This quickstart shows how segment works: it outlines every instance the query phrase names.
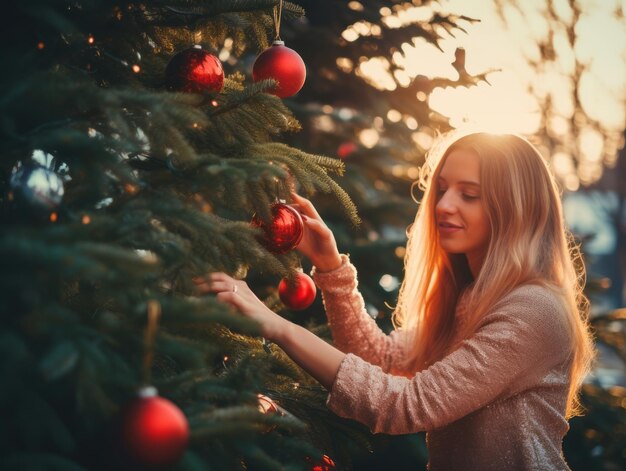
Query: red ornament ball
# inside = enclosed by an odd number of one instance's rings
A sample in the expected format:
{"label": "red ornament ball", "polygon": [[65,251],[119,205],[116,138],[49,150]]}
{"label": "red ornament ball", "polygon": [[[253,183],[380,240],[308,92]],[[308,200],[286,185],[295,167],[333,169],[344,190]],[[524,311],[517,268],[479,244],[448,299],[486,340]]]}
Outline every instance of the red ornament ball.
{"label": "red ornament ball", "polygon": [[283,278],[280,282],[278,288],[280,300],[290,309],[295,310],[303,310],[310,306],[313,302],[316,296],[316,287],[312,279],[307,275],[301,272],[296,275],[295,283],[290,283],[287,278]]}
{"label": "red ornament ball", "polygon": [[291,206],[281,203],[274,203],[271,208],[272,220],[269,225],[255,215],[252,220],[252,226],[263,228],[265,237],[261,241],[269,251],[275,254],[280,254],[285,253],[295,248],[300,242],[304,232],[304,228],[302,218],[299,212]]}
{"label": "red ornament ball", "polygon": [[168,64],[165,71],[166,84],[167,88],[174,91],[193,92],[197,93],[206,92],[218,92],[222,90],[224,79],[224,73],[222,65],[218,58],[204,50],[199,46],[194,46],[175,55]]}
{"label": "red ornament ball", "polygon": [[352,154],[358,150],[358,146],[353,142],[349,141],[347,141],[338,146],[337,151],[337,155],[343,160],[347,158]]}
{"label": "red ornament ball", "polygon": [[323,455],[322,459],[322,463],[317,464],[312,467],[310,471],[331,471],[336,469],[336,466],[333,460],[329,457],[327,455]]}
{"label": "red ornament ball", "polygon": [[186,417],[178,407],[168,400],[158,396],[155,388],[147,387],[139,391],[139,396],[126,405],[121,412],[121,441],[125,450],[133,460],[148,468],[161,468],[171,466],[176,463],[186,449],[189,437],[189,427]]}
{"label": "red ornament ball", "polygon": [[297,52],[285,46],[283,41],[275,40],[273,45],[261,53],[257,58],[253,66],[252,75],[255,82],[267,79],[275,79],[279,84],[269,92],[281,98],[293,96],[302,88],[306,78],[306,67],[303,60]]}
{"label": "red ornament ball", "polygon": [[266,414],[274,414],[278,413],[278,407],[274,401],[269,397],[262,394],[258,394],[258,408],[261,413]]}

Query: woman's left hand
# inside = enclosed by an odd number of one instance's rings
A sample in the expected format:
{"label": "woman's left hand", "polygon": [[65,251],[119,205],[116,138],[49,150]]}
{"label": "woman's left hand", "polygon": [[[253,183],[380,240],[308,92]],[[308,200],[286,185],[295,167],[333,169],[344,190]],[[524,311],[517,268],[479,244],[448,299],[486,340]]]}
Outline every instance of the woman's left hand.
{"label": "woman's left hand", "polygon": [[276,341],[287,327],[290,322],[272,311],[252,292],[245,281],[237,280],[222,272],[214,272],[202,277],[195,277],[193,280],[201,294],[216,293],[219,301],[230,304],[240,311],[245,316],[258,322],[261,326],[262,336],[271,341]]}

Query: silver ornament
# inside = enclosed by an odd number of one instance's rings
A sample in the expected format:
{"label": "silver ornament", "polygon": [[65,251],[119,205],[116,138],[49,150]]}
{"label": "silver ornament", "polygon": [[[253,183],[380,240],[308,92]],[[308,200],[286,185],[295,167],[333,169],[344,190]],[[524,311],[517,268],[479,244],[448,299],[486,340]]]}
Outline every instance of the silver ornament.
{"label": "silver ornament", "polygon": [[30,163],[24,164],[20,163],[13,169],[10,181],[11,187],[15,193],[23,198],[29,203],[43,208],[52,209],[56,208],[61,203],[64,193],[64,186],[63,179],[55,172],[38,164]]}

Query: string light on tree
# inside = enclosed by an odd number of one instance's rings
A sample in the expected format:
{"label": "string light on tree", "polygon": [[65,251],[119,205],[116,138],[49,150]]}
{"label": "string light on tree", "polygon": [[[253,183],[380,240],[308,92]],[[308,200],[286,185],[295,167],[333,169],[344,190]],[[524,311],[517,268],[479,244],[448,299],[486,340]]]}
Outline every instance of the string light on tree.
{"label": "string light on tree", "polygon": [[274,22],[276,30],[276,35],[272,45],[258,56],[253,66],[252,75],[255,82],[268,79],[274,79],[279,83],[272,89],[269,92],[281,98],[289,97],[294,95],[303,87],[306,77],[306,67],[303,60],[297,52],[285,46],[283,41],[280,38],[280,26],[282,11],[282,0],[280,0],[279,6],[274,7]]}

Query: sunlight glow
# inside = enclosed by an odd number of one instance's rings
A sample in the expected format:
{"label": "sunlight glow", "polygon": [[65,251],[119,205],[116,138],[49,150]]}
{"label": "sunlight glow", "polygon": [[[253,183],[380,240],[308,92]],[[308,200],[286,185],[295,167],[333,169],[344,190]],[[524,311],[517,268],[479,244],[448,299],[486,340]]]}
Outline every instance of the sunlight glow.
{"label": "sunlight glow", "polygon": [[575,173],[574,165],[571,157],[568,153],[562,152],[558,152],[553,155],[552,167],[556,174],[560,177],[564,177]]}
{"label": "sunlight glow", "polygon": [[409,75],[413,77],[419,74],[424,75],[430,78],[435,77],[447,78],[453,80],[458,79],[458,74],[450,63],[454,60],[453,50],[443,53],[434,46],[428,43],[422,38],[415,38],[412,44],[404,43],[402,46],[402,53],[395,54],[393,58],[394,64],[405,70]]}
{"label": "sunlight glow", "polygon": [[387,119],[391,122],[397,123],[398,122],[402,119],[402,116],[400,112],[394,109],[390,109],[387,113]]}
{"label": "sunlight glow", "polygon": [[385,16],[383,23],[390,28],[399,28],[416,21],[427,21],[433,17],[433,8],[429,6],[420,7],[416,6],[405,8],[396,7],[394,12],[392,14]]}
{"label": "sunlight glow", "polygon": [[338,57],[336,60],[336,64],[338,68],[344,72],[348,73],[352,71],[354,66],[353,61],[348,58],[342,57]]}
{"label": "sunlight glow", "polygon": [[335,128],[335,124],[333,120],[330,116],[325,115],[321,115],[314,118],[313,120],[313,124],[315,128],[321,131],[328,132],[332,132]]}
{"label": "sunlight glow", "polygon": [[[623,14],[626,9],[623,0],[601,0],[576,3],[578,17],[574,38],[568,36],[565,24],[571,24],[575,19],[571,4],[566,1],[552,1],[552,12],[564,25],[550,23],[545,2],[500,3],[506,24],[496,14],[496,0],[469,3],[465,0],[443,0],[438,7],[384,7],[380,9],[381,21],[387,28],[397,28],[414,21],[428,21],[434,14],[433,8],[481,20],[472,24],[461,24],[468,34],[459,32],[455,37],[443,33],[439,44],[441,50],[418,36],[405,43],[390,58],[372,57],[358,64],[356,73],[380,90],[393,90],[398,86],[406,87],[417,75],[457,80],[458,73],[452,65],[455,59],[455,50],[460,47],[466,50],[465,70],[470,74],[487,73],[488,82],[473,87],[437,88],[429,96],[422,92],[415,98],[421,101],[428,99],[431,108],[449,118],[453,127],[474,127],[493,132],[511,132],[528,135],[536,133],[542,124],[542,107],[548,101],[553,115],[544,123],[550,134],[571,143],[566,149],[555,149],[552,158],[566,189],[573,190],[600,177],[602,164],[615,160],[626,117],[626,25]],[[370,24],[362,22],[345,29],[343,37],[349,41],[373,32]],[[430,146],[433,137],[416,131],[412,139],[424,150]],[[596,121],[608,134],[607,138],[584,124]],[[574,115],[575,105],[573,96],[577,98],[587,116]],[[581,72],[577,90],[570,75]],[[396,123],[398,117],[390,109],[386,119]],[[338,61],[338,67],[345,70],[354,65]],[[417,124],[403,119],[409,128],[417,130]],[[571,136],[581,125],[584,131],[578,136]],[[538,40],[549,45],[540,50]],[[576,169],[574,155],[581,162]],[[548,58],[542,61],[542,51]],[[535,68],[528,62],[535,61]]]}
{"label": "sunlight glow", "polygon": [[380,278],[379,283],[384,290],[389,292],[394,290],[399,287],[400,283],[397,277],[387,274],[385,274]]}
{"label": "sunlight glow", "polygon": [[408,129],[415,130],[417,129],[418,125],[418,123],[416,119],[411,116],[407,116],[405,119],[405,123]]}
{"label": "sunlight glow", "polygon": [[359,36],[357,32],[351,27],[350,27],[345,30],[341,33],[342,38],[349,42],[352,42],[356,40]]}
{"label": "sunlight glow", "polygon": [[398,87],[389,72],[390,65],[386,58],[374,57],[370,59],[362,62],[357,69],[357,74],[377,88],[383,90],[394,90]]}
{"label": "sunlight glow", "polygon": [[378,132],[374,129],[363,129],[359,134],[359,139],[365,148],[372,148],[379,142],[380,136]]}
{"label": "sunlight glow", "polygon": [[414,132],[411,136],[413,140],[421,149],[426,150],[430,149],[432,145],[434,140],[433,136],[425,132],[420,131]]}
{"label": "sunlight glow", "polygon": [[[455,88],[435,89],[430,98],[430,104],[434,109],[451,118],[451,124],[455,127],[474,126],[490,132],[505,132],[526,133],[530,134],[536,130],[540,118],[538,106],[535,99],[524,92],[522,85],[515,80],[515,75],[503,72],[492,79],[493,87],[483,83],[471,88]],[[505,82],[504,86],[498,86],[501,82]]]}

